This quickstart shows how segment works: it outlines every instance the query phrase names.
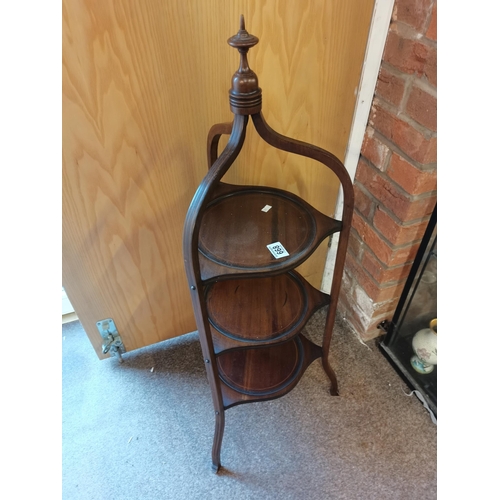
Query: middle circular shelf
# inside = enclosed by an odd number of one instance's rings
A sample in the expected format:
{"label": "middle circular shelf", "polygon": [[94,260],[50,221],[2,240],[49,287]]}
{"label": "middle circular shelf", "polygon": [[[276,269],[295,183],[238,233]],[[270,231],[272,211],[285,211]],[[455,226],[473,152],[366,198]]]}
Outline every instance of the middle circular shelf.
{"label": "middle circular shelf", "polygon": [[205,292],[208,313],[215,351],[220,352],[226,349],[241,347],[250,347],[258,344],[263,345],[285,341],[299,332],[314,311],[329,303],[329,296],[315,289],[294,270],[285,274],[263,278],[239,279],[219,281],[208,285]]}

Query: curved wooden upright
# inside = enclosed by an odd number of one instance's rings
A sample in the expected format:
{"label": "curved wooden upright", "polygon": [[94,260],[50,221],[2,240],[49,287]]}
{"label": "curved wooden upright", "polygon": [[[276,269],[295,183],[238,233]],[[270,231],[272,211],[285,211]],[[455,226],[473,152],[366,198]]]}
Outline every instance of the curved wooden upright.
{"label": "curved wooden upright", "polygon": [[[217,472],[221,466],[220,454],[225,421],[225,411],[235,405],[278,398],[291,391],[314,358],[321,358],[323,367],[331,382],[330,393],[338,396],[337,378],[328,358],[351,223],[354,200],[352,182],[342,162],[334,155],[318,147],[283,136],[269,126],[262,115],[262,95],[257,76],[249,67],[247,55],[250,48],[258,43],[258,38],[247,33],[242,15],[239,32],[227,41],[240,52],[240,66],[233,76],[229,97],[230,107],[234,115],[234,122],[214,125],[209,132],[207,148],[209,170],[195,194],[187,214],[184,228],[183,247],[185,267],[215,411],[215,433],[212,454],[213,469]],[[260,137],[272,147],[316,160],[332,170],[340,181],[344,195],[342,221],[328,217],[292,193],[270,187],[229,185],[220,181],[236,159],[243,145],[249,116]],[[294,269],[307,260],[324,239],[336,232],[340,233],[332,287],[329,295],[315,289]],[[324,306],[329,306],[321,347],[299,333],[315,311]],[[229,140],[223,151],[218,155],[219,138],[229,133]]]}

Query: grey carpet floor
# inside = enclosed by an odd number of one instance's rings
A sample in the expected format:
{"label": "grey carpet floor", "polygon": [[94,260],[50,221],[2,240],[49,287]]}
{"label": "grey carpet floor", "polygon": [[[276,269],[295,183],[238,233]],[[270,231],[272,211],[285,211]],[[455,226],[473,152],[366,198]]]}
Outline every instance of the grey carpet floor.
{"label": "grey carpet floor", "polygon": [[[63,500],[226,499],[436,499],[436,428],[425,409],[404,383],[382,355],[373,341],[364,346],[341,324],[336,325],[331,348],[331,360],[338,376],[340,397],[330,397],[328,380],[318,359],[311,365],[295,389],[279,400],[237,406],[227,411],[221,458],[223,467],[218,475],[212,472],[210,455],[214,428],[213,409],[197,332],[125,354],[123,365],[113,358],[99,362],[79,322],[63,325],[63,456]],[[305,335],[319,344],[325,313],[323,309],[312,318],[305,330]]]}

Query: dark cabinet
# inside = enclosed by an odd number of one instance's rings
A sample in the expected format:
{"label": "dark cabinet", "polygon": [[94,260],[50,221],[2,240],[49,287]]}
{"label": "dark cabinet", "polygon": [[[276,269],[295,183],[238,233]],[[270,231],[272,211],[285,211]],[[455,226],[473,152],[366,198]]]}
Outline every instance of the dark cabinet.
{"label": "dark cabinet", "polygon": [[433,212],[392,321],[386,323],[381,326],[388,332],[379,345],[382,351],[388,358],[406,381],[415,391],[424,404],[428,406],[434,417],[437,416],[437,206]]}

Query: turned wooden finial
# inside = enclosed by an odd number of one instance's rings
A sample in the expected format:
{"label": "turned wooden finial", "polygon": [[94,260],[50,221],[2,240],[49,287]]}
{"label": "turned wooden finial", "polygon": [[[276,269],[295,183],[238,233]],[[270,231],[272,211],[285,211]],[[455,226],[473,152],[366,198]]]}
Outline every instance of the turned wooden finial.
{"label": "turned wooden finial", "polygon": [[258,80],[257,75],[249,68],[247,57],[248,50],[260,41],[257,37],[248,33],[245,28],[244,16],[241,14],[240,23],[240,29],[237,34],[228,39],[228,44],[238,50],[240,54],[240,67],[233,76],[231,89],[229,91],[230,108],[233,113],[238,114],[248,115],[256,113],[261,110],[262,100],[262,92],[258,85]]}

